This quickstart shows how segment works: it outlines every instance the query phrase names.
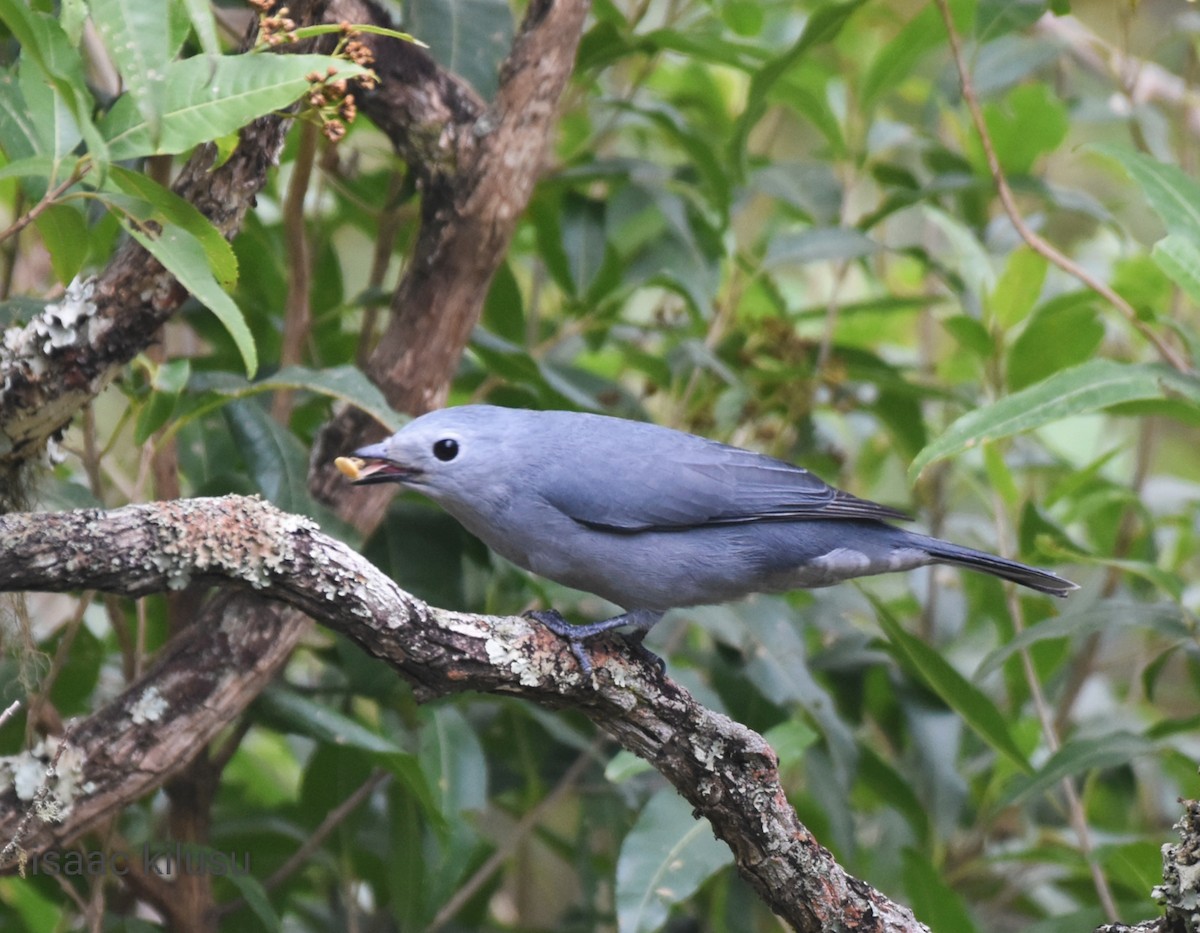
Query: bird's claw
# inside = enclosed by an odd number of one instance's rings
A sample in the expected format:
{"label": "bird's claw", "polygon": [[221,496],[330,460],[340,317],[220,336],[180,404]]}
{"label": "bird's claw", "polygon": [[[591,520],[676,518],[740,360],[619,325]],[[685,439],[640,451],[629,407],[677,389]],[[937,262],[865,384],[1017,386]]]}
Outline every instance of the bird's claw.
{"label": "bird's claw", "polygon": [[[572,625],[556,610],[528,610],[524,616],[540,623],[568,644],[586,678],[592,678],[593,668],[585,643],[594,638],[627,624],[636,624],[632,619],[627,622],[624,615],[602,622],[580,625]],[[665,674],[666,667],[665,660],[645,647],[643,641],[648,629],[639,628],[628,634],[621,634],[622,639],[634,655],[657,669],[660,674]]]}
{"label": "bird's claw", "polygon": [[593,668],[584,645],[587,636],[580,636],[576,630],[578,627],[566,621],[562,615],[555,609],[548,610],[531,610],[524,613],[524,617],[531,619],[540,623],[550,630],[555,635],[567,642],[585,677],[591,679],[593,672]]}
{"label": "bird's claw", "polygon": [[631,652],[643,661],[657,669],[659,675],[666,675],[666,664],[665,659],[653,652],[644,645],[644,639],[647,634],[646,630],[637,630],[628,634],[622,634],[623,639]]}

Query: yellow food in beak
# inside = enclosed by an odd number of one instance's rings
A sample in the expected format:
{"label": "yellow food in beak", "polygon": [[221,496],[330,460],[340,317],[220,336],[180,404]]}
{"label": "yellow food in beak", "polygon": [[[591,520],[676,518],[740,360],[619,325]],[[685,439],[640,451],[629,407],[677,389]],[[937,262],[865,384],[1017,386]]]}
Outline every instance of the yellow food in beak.
{"label": "yellow food in beak", "polygon": [[344,457],[337,457],[334,462],[335,467],[345,476],[353,481],[358,480],[361,475],[361,468],[365,465],[365,461],[358,458]]}

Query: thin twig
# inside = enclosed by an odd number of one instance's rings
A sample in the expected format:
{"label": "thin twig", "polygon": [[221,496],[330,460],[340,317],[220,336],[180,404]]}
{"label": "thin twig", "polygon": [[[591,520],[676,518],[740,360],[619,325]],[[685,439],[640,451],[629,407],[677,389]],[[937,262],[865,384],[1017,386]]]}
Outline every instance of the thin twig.
{"label": "thin twig", "polygon": [[[1080,850],[1088,866],[1098,898],[1107,918],[1114,923],[1120,919],[1111,889],[1101,867],[1095,858],[1095,850],[1083,806],[1072,779],[1069,775],[1058,782],[1066,802],[1068,819],[1077,838]],[[1053,713],[1044,693],[1027,646],[1022,646],[1018,651],[1023,673],[1047,748],[1053,755],[1061,746]],[[992,500],[1000,553],[1007,557],[1012,555],[1011,534],[1000,495],[994,492]],[[1004,588],[1007,607],[1017,637],[1025,630],[1024,616],[1019,597],[1014,586],[1009,585]]]}
{"label": "thin twig", "polygon": [[602,743],[596,740],[588,749],[584,750],[564,773],[556,786],[521,818],[516,825],[505,837],[503,842],[469,879],[447,900],[423,933],[435,933],[448,924],[463,907],[503,865],[527,836],[536,826],[546,810],[560,799],[580,778]]}
{"label": "thin twig", "polygon": [[[367,280],[365,291],[370,294],[380,293],[396,246],[404,215],[405,200],[402,196],[406,183],[406,174],[394,171],[389,178],[387,195],[382,209],[378,215],[377,231],[373,246],[372,261]],[[358,368],[364,368],[377,338],[380,303],[374,299],[365,304],[356,357]]]}
{"label": "thin twig", "polygon": [[78,182],[90,169],[90,163],[81,167],[77,166],[66,180],[48,191],[36,205],[23,215],[15,220],[7,229],[0,233],[0,243],[18,233],[35,220],[46,210],[56,202],[58,198]]}
{"label": "thin twig", "polygon": [[[391,778],[391,774],[381,769],[375,769],[363,783],[340,804],[329,813],[303,845],[264,881],[264,889],[272,890],[284,881],[303,865],[337,827],[368,797],[383,783]],[[227,912],[222,907],[222,913]]]}
{"label": "thin twig", "polygon": [[[1180,354],[1138,319],[1136,311],[1106,284],[1097,279],[1042,238],[1027,225],[1018,209],[989,135],[962,51],[960,38],[954,25],[946,0],[935,0],[946,28],[952,53],[959,75],[964,99],[968,107],[1003,207],[1018,233],[1033,250],[1077,279],[1110,302],[1146,340],[1154,346],[1165,361],[1181,372],[1190,372],[1190,366]],[[1098,898],[1107,917],[1114,922],[1119,919],[1114,899],[1106,877],[1094,857],[1094,848],[1082,804],[1071,778],[1064,778],[1060,783],[1066,803],[1069,819],[1089,868]],[[1047,746],[1053,752],[1058,750],[1060,743],[1053,715],[1042,690],[1031,657],[1023,647],[1019,652],[1023,671]],[[1012,587],[1007,587],[1006,597],[1011,618],[1018,633],[1024,629],[1024,619],[1019,598]],[[993,498],[997,527],[1002,539],[1010,537],[998,494]],[[1002,540],[1002,553],[1008,553],[1007,540]]]}
{"label": "thin twig", "polygon": [[21,705],[21,699],[16,699],[2,712],[0,712],[0,728],[18,711]]}
{"label": "thin twig", "polygon": [[58,775],[57,769],[62,755],[72,739],[74,723],[68,725],[58,742],[55,752],[40,784],[16,829],[0,851],[0,864],[7,865],[20,850],[21,843],[35,819],[43,819],[44,806],[52,791],[51,785],[56,782]]}
{"label": "thin twig", "polygon": [[1020,236],[1034,251],[1078,280],[1113,305],[1142,337],[1153,345],[1163,360],[1180,372],[1192,372],[1192,367],[1181,353],[1164,340],[1139,318],[1136,310],[1109,286],[1060,251],[1029,227],[1021,214],[995,151],[962,51],[960,38],[953,22],[946,0],[935,0],[946,27],[953,58],[960,77],[962,93],[980,140],[998,195],[1006,213]]}
{"label": "thin twig", "polygon": [[49,670],[42,680],[37,691],[31,697],[27,719],[27,738],[32,739],[38,726],[43,709],[50,701],[50,693],[70,657],[71,648],[87,610],[90,606],[94,597],[94,591],[85,591],[80,598],[71,617],[64,626],[64,633],[57,647]]}
{"label": "thin twig", "polygon": [[[283,335],[280,352],[280,367],[302,363],[304,346],[312,326],[311,291],[311,250],[304,215],[304,206],[311,182],[319,137],[317,126],[306,122],[301,125],[296,157],[284,205],[283,228],[289,263],[289,273]],[[292,410],[294,394],[291,390],[280,390],[275,395],[272,406],[272,416],[279,423],[286,424]]]}

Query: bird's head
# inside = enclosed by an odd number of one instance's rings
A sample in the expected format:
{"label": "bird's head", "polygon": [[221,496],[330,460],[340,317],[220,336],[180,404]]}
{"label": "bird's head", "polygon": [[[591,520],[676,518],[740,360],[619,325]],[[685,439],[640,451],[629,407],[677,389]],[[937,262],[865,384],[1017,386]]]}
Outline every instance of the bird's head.
{"label": "bird's head", "polygon": [[349,457],[339,457],[336,462],[337,468],[357,485],[394,482],[445,503],[478,497],[482,490],[494,485],[497,471],[504,471],[504,452],[508,447],[503,426],[508,410],[483,406],[465,406],[431,412],[412,421],[395,434],[379,443],[360,448]]}

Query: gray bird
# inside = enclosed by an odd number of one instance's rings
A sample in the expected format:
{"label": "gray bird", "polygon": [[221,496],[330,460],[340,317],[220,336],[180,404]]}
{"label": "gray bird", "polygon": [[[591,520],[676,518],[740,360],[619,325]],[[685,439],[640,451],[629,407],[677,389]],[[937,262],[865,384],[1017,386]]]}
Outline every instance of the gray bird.
{"label": "gray bird", "polygon": [[573,626],[554,611],[529,614],[568,642],[586,675],[592,670],[584,642],[619,627],[632,627],[634,645],[671,608],[723,603],[750,595],[826,586],[857,577],[944,563],[984,572],[1060,598],[1079,587],[1056,575],[1015,561],[895,527],[887,521],[908,519],[904,513],[833,488],[803,468],[774,458],[660,426],[593,414],[472,405],[435,411],[415,419],[391,437],[338,460],[338,467],[358,484],[394,482],[427,495],[496,552],[516,564],[553,581],[603,597],[627,610],[613,619]]}

